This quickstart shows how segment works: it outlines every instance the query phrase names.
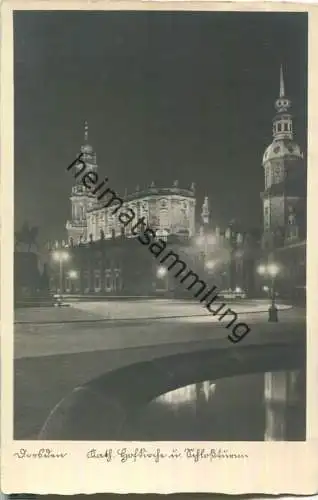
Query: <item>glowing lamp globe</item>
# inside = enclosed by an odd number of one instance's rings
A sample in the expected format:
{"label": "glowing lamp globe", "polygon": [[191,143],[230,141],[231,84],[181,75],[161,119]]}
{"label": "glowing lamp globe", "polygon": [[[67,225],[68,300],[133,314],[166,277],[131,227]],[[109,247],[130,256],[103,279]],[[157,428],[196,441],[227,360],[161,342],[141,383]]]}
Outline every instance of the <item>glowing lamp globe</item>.
{"label": "glowing lamp globe", "polygon": [[167,272],[166,268],[165,268],[161,266],[157,270],[157,277],[160,278],[164,278],[162,277],[166,276]]}

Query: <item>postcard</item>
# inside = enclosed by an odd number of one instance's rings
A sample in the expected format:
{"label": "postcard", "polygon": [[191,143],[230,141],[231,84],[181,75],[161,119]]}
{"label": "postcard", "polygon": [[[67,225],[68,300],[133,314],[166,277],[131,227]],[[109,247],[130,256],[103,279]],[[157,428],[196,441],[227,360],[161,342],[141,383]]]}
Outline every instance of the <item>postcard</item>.
{"label": "postcard", "polygon": [[317,288],[316,223],[318,90],[318,8],[304,4],[215,2],[11,2],[2,3],[1,104],[1,308],[2,334],[1,483],[4,494],[185,493],[312,495],[318,491],[317,319],[316,294]]}

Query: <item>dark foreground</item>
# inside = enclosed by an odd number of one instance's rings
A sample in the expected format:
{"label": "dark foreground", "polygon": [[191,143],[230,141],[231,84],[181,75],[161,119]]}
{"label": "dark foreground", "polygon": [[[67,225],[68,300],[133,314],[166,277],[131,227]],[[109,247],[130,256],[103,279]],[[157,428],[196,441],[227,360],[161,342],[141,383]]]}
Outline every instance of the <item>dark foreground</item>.
{"label": "dark foreground", "polygon": [[[19,325],[18,346],[18,357],[15,361],[15,406],[14,419],[15,439],[35,439],[50,411],[68,394],[76,387],[125,366],[166,356],[194,351],[200,349],[207,350],[214,346],[222,346],[239,354],[240,349],[252,342],[267,344],[270,337],[276,341],[287,335],[291,342],[296,334],[302,333],[305,344],[305,326],[302,312],[296,311],[286,311],[279,324],[269,325],[266,320],[266,314],[260,313],[250,315],[249,320],[253,327],[253,336],[239,347],[231,345],[226,339],[226,329],[208,318],[193,318],[138,321],[131,320],[124,328],[103,322],[77,325],[73,323],[46,326],[42,325]],[[206,440],[263,440],[265,422],[264,373],[225,377],[217,380],[208,377],[180,387],[179,391],[167,392],[143,409],[135,429],[141,428],[145,439],[173,439]],[[305,439],[305,403],[303,398],[303,408],[298,411],[295,423],[294,439]],[[28,346],[28,356],[24,357],[21,351],[23,345]],[[199,435],[195,424],[199,418],[202,425]],[[51,355],[46,353],[50,350],[54,351]],[[209,436],[210,428],[214,432]]]}

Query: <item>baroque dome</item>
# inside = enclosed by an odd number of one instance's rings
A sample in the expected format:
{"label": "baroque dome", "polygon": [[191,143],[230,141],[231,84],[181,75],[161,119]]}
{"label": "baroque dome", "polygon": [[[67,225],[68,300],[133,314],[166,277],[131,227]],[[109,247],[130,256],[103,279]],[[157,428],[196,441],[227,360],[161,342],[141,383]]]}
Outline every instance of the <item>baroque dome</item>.
{"label": "baroque dome", "polygon": [[84,144],[81,148],[81,152],[84,153],[91,153],[93,152],[93,148],[92,146],[88,144]]}
{"label": "baroque dome", "polygon": [[286,157],[291,156],[298,158],[303,158],[299,145],[292,140],[286,139],[276,139],[267,147],[263,156],[263,164],[269,161]]}

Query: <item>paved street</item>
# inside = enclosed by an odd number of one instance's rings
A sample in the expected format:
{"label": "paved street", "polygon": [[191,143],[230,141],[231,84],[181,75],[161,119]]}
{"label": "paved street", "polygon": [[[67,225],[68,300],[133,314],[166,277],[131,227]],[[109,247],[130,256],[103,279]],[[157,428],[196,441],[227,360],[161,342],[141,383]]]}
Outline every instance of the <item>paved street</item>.
{"label": "paved street", "polygon": [[[35,436],[51,408],[74,387],[113,369],[142,360],[186,351],[218,345],[230,348],[234,346],[227,338],[229,331],[225,328],[226,322],[220,322],[196,302],[156,300],[141,301],[77,302],[66,308],[36,309],[16,310],[15,342],[15,439],[29,438]],[[267,303],[263,301],[238,301],[229,305],[238,315],[238,321],[246,322],[252,330],[241,344],[246,343],[265,342],[270,338],[278,339],[292,323],[294,330],[304,329],[304,313],[299,309],[294,309],[289,306],[280,306],[280,322],[276,324],[267,322]]]}
{"label": "paved street", "polygon": [[[229,315],[223,322],[219,320],[198,303],[193,301],[157,300],[139,301],[84,302],[72,303],[71,307],[63,308],[22,309],[17,311],[16,315],[15,338],[15,357],[20,358],[58,354],[149,346],[167,343],[175,343],[211,339],[225,339],[228,333],[224,326],[232,319]],[[267,322],[267,303],[263,301],[238,301],[228,306],[239,315],[237,321],[242,321],[248,324],[255,322]],[[296,315],[289,305],[280,305],[281,313],[286,319]]]}

